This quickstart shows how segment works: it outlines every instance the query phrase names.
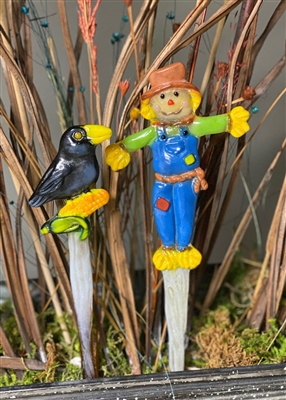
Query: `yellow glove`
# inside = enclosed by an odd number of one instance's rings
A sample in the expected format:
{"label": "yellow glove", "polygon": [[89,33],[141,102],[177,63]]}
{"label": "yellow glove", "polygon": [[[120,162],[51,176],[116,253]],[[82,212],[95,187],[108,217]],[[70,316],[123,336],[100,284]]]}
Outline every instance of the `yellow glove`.
{"label": "yellow glove", "polygon": [[114,144],[107,146],[106,151],[106,162],[112,169],[112,170],[116,171],[120,170],[124,168],[129,164],[130,160],[130,156],[129,152],[124,149],[124,144],[123,146],[122,142],[119,142]]}
{"label": "yellow glove", "polygon": [[241,106],[240,106],[233,108],[229,113],[230,122],[229,123],[228,132],[233,136],[238,138],[239,137],[245,134],[250,128],[248,123],[247,123],[250,113]]}

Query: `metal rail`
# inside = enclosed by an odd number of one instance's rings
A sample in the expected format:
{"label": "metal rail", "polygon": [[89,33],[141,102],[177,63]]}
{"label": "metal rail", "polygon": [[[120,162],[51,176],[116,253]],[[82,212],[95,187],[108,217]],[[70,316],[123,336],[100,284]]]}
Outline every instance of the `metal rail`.
{"label": "metal rail", "polygon": [[15,399],[29,399],[34,400],[38,399],[77,400],[96,400],[100,399],[109,400],[151,400],[173,399],[226,400],[265,399],[286,400],[286,364],[281,364],[219,369],[188,371],[135,376],[108,378],[102,378],[94,380],[76,381],[13,387],[0,388],[0,400]]}

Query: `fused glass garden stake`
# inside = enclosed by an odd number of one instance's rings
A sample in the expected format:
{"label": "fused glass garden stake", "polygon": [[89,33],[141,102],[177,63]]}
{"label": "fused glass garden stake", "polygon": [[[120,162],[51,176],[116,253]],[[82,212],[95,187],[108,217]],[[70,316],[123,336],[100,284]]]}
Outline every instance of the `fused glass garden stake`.
{"label": "fused glass garden stake", "polygon": [[98,125],[72,126],[62,135],[57,155],[42,178],[29,201],[30,206],[38,207],[47,202],[57,199],[67,199],[65,206],[42,226],[41,230],[42,234],[51,233],[55,234],[68,233],[68,237],[70,261],[70,278],[78,327],[81,346],[82,362],[84,377],[89,378],[95,377],[92,353],[91,332],[93,285],[92,270],[88,238],[89,232],[89,216],[95,211],[107,203],[110,195],[103,189],[94,189],[99,173],[99,168],[96,157],[94,146],[111,137],[111,129]]}
{"label": "fused glass garden stake", "polygon": [[169,354],[169,367],[171,371],[180,371],[184,370],[185,358],[185,346],[186,342],[185,338],[187,322],[188,308],[189,278],[190,269],[177,268],[176,270],[169,270],[167,269],[162,271],[164,281],[165,303],[165,312],[168,328]]}
{"label": "fused glass garden stake", "polygon": [[200,167],[200,162],[197,148],[199,138],[206,135],[228,132],[235,137],[240,137],[249,130],[248,119],[250,113],[240,106],[234,108],[228,113],[220,115],[205,117],[198,117],[195,113],[201,101],[201,95],[199,89],[185,79],[186,72],[183,63],[175,63],[155,71],[150,74],[151,89],[142,95],[141,114],[145,119],[150,120],[150,127],[129,136],[117,143],[111,145],[106,148],[106,162],[115,171],[124,168],[130,161],[130,153],[146,146],[150,146],[153,152],[153,166],[155,174],[155,180],[152,199],[156,226],[163,245],[154,253],[153,260],[155,267],[163,272],[166,295],[165,300],[165,311],[167,320],[169,337],[169,365],[171,371],[184,369],[184,340],[186,324],[189,270],[195,268],[200,264],[202,256],[198,250],[191,245],[192,239],[197,198],[200,190],[207,190],[207,185],[204,172]]}

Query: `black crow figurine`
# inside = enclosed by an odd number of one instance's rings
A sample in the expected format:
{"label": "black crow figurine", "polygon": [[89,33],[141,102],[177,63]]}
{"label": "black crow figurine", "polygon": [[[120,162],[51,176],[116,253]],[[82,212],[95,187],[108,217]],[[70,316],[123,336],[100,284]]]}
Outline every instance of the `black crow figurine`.
{"label": "black crow figurine", "polygon": [[66,130],[61,138],[57,155],[43,176],[33,194],[29,200],[29,204],[34,207],[38,207],[47,202],[57,199],[69,199],[79,195],[88,190],[94,185],[98,178],[99,172],[99,168],[95,153],[94,146],[111,137],[112,132],[109,128],[99,125],[86,125],[82,126],[74,126]]}

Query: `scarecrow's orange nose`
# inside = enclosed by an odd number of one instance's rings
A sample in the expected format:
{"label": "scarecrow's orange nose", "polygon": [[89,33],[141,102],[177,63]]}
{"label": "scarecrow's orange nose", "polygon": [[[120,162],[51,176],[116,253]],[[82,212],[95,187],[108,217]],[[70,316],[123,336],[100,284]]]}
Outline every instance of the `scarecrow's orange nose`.
{"label": "scarecrow's orange nose", "polygon": [[174,101],[171,99],[169,99],[167,104],[170,105],[174,105]]}

